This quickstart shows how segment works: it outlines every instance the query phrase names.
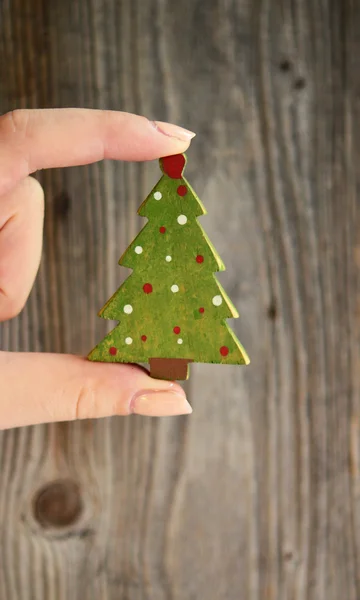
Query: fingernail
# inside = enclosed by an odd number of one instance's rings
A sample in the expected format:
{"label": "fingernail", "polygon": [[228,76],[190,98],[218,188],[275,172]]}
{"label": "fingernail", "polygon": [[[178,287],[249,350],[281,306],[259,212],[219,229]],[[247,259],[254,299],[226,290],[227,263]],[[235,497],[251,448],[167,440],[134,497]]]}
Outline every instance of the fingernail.
{"label": "fingernail", "polygon": [[176,125],[165,122],[154,121],[150,121],[153,127],[160,133],[168,137],[174,138],[183,141],[187,142],[194,138],[196,134],[191,131]]}
{"label": "fingernail", "polygon": [[147,416],[168,416],[186,414],[192,413],[192,409],[185,396],[185,395],[176,392],[162,391],[156,391],[146,390],[135,395],[130,404],[130,412],[136,414]]}

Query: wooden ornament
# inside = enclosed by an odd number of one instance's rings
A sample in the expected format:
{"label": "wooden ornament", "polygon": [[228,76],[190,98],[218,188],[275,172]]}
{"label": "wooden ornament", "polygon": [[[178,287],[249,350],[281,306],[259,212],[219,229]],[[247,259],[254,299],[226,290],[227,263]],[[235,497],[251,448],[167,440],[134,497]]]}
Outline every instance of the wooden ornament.
{"label": "wooden ornament", "polygon": [[227,318],[239,317],[237,311],[213,273],[225,270],[224,264],[196,218],[207,213],[205,208],[183,175],[187,159],[183,153],[159,159],[163,175],[139,209],[137,213],[149,220],[119,260],[120,265],[131,268],[133,272],[103,307],[99,314],[103,318],[120,321],[118,325],[93,349],[88,358],[93,361],[132,363],[149,363],[151,377],[169,380],[184,380],[188,378],[188,365],[192,362],[249,365],[249,359],[243,347],[226,322]]}

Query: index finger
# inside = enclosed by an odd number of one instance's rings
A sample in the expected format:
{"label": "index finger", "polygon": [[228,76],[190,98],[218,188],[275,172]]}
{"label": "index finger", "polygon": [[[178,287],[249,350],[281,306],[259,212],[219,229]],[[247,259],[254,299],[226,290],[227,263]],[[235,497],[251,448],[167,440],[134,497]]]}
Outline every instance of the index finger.
{"label": "index finger", "polygon": [[0,117],[0,195],[13,187],[18,181],[39,169],[82,165],[106,159],[139,161],[150,160],[173,154],[182,153],[188,148],[194,133],[173,124],[151,121],[144,117],[124,112],[72,108],[68,109],[15,110]]}

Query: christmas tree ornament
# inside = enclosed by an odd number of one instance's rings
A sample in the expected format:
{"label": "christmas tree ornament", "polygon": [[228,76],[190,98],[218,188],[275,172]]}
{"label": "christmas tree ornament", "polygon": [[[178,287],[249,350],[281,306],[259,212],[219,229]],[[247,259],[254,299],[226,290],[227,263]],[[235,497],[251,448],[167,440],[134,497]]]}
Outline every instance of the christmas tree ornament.
{"label": "christmas tree ornament", "polygon": [[187,380],[190,362],[246,365],[250,361],[244,349],[225,319],[239,317],[236,309],[213,273],[226,269],[222,261],[196,218],[207,213],[205,208],[183,175],[186,159],[184,153],[159,159],[163,175],[139,209],[137,213],[149,220],[119,260],[119,264],[132,269],[132,273],[104,306],[98,316],[120,322],[93,350],[88,357],[91,361],[133,363],[149,363],[151,377],[169,380]]}

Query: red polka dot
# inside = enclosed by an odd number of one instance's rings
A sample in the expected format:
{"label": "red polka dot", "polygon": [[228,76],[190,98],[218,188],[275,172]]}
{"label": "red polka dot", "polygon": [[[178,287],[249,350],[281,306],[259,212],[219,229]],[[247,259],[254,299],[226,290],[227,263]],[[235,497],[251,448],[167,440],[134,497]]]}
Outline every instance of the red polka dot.
{"label": "red polka dot", "polygon": [[203,314],[205,311],[206,310],[202,307],[199,308],[199,313]]}
{"label": "red polka dot", "polygon": [[141,339],[144,343],[147,339],[147,336],[146,335],[143,335],[142,334]]}
{"label": "red polka dot", "polygon": [[200,264],[204,262],[204,257],[201,255],[197,255],[196,260],[196,262]]}
{"label": "red polka dot", "polygon": [[180,185],[177,189],[177,191],[178,195],[183,196],[185,196],[187,194],[188,190],[186,186],[184,185]]}
{"label": "red polka dot", "polygon": [[159,229],[160,233],[164,234],[166,232],[166,228],[163,226],[162,225]]}
{"label": "red polka dot", "polygon": [[220,354],[225,357],[226,356],[227,356],[229,352],[229,348],[225,346],[222,346],[220,349]]}
{"label": "red polka dot", "polygon": [[114,347],[110,347],[109,352],[110,355],[115,356],[117,353],[117,349]]}
{"label": "red polka dot", "polygon": [[173,330],[173,331],[175,334],[179,334],[181,330],[179,326],[175,326]]}
{"label": "red polka dot", "polygon": [[143,291],[147,294],[151,293],[153,290],[153,288],[151,284],[149,283],[145,283],[143,287]]}

